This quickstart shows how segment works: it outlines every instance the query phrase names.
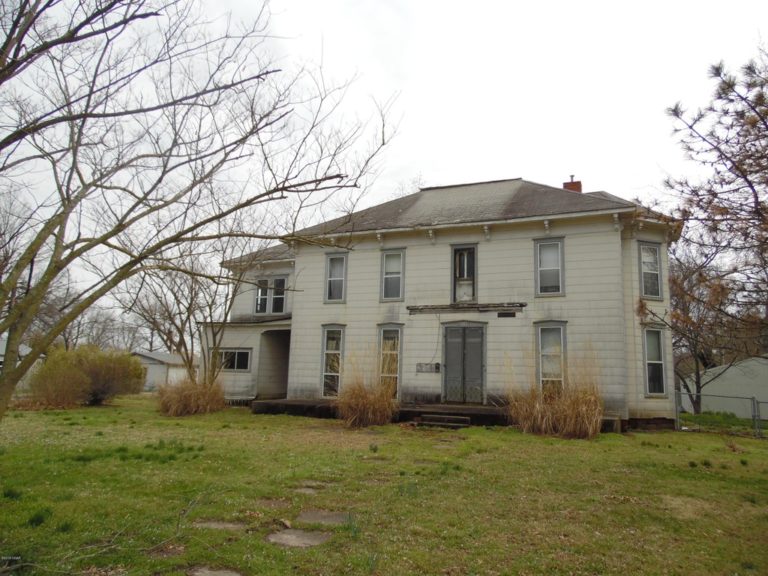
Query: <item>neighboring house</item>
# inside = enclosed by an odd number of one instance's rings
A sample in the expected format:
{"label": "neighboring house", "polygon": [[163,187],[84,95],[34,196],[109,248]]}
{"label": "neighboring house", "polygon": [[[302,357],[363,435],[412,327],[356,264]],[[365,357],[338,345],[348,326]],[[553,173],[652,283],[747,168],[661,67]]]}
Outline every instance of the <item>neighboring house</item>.
{"label": "neighboring house", "polygon": [[296,233],[288,246],[277,246],[224,265],[248,270],[249,285],[238,293],[220,352],[224,390],[241,397],[333,398],[353,374],[352,365],[375,371],[378,362],[387,367],[382,377],[395,384],[402,403],[497,403],[513,388],[561,386],[569,375],[575,379],[590,371],[598,381],[607,409],[625,419],[674,417],[671,335],[662,325],[644,322],[636,313],[639,301],[661,315],[669,306],[667,243],[676,234],[676,226],[663,216],[605,192],[581,193],[580,182],[565,183],[565,190],[519,179],[430,188]]}
{"label": "neighboring house", "polygon": [[[17,393],[26,391],[28,380],[33,370],[40,364],[41,360],[37,360],[34,364],[32,370],[27,371],[18,384],[15,391]],[[0,334],[0,370],[7,360],[5,354],[7,342],[7,334]],[[17,362],[22,358],[31,352],[30,348],[24,344],[20,344],[19,347]]]}
{"label": "neighboring house", "polygon": [[[728,366],[720,366],[707,370],[702,376],[702,381],[706,383],[702,389],[701,408],[703,412],[723,412],[732,413],[738,417],[751,419],[753,408],[751,398],[755,398],[760,403],[761,419],[768,420],[768,356],[760,356],[746,359]],[[681,396],[683,409],[689,412],[693,411],[689,396],[683,391]]]}
{"label": "neighboring house", "polygon": [[[145,376],[144,391],[155,391],[159,386],[176,383],[187,378],[187,371],[181,356],[177,354],[173,354],[158,352],[137,351],[131,354],[138,358],[145,370]],[[196,370],[199,362],[195,361],[195,368]]]}

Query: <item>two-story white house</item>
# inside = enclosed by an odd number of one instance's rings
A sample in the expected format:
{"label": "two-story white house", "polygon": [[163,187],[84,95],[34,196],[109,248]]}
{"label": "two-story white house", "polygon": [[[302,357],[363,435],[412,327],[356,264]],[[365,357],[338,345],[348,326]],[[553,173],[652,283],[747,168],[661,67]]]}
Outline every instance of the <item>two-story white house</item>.
{"label": "two-story white house", "polygon": [[624,419],[673,418],[674,404],[671,336],[661,325],[646,323],[636,313],[639,303],[662,314],[668,307],[667,244],[677,229],[665,218],[631,202],[603,192],[582,193],[580,182],[570,182],[557,188],[517,179],[431,188],[300,231],[282,245],[227,265],[249,267],[249,286],[238,294],[222,346],[222,381],[229,397],[333,398],[344,385],[351,364],[375,371],[379,362],[402,403],[496,404],[513,388],[558,386],[589,373],[601,388],[607,409]]}

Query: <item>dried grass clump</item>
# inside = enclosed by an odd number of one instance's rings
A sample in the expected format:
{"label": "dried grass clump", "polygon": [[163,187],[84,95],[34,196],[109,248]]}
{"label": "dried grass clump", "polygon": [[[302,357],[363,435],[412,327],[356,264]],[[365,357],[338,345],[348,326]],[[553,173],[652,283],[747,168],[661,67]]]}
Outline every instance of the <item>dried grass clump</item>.
{"label": "dried grass clump", "polygon": [[517,391],[509,394],[508,415],[512,422],[518,424],[522,432],[547,435],[555,435],[566,438],[593,438],[600,432],[603,414],[603,402],[597,386],[593,384],[570,384],[565,385],[561,390],[551,389],[543,392],[537,386],[525,391]]}
{"label": "dried grass clump", "polygon": [[196,382],[187,378],[175,384],[160,386],[158,392],[161,413],[168,416],[183,416],[197,414],[205,414],[219,411],[225,408],[226,404],[223,389],[218,381],[211,384]]}
{"label": "dried grass clump", "polygon": [[338,414],[348,427],[356,428],[391,423],[399,408],[397,400],[393,397],[395,392],[392,386],[382,383],[367,386],[362,379],[356,379],[343,385],[336,402]]}

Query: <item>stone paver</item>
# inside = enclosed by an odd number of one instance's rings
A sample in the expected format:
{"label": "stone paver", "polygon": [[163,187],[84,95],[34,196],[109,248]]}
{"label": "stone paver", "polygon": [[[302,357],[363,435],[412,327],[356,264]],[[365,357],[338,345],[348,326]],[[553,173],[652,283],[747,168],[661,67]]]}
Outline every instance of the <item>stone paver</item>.
{"label": "stone paver", "polygon": [[308,531],[293,529],[287,529],[271,534],[267,536],[267,541],[281,546],[305,548],[319,545],[325,543],[331,538],[331,534],[324,532]]}
{"label": "stone paver", "polygon": [[242,523],[212,520],[202,520],[193,522],[193,526],[197,528],[203,528],[221,530],[239,531],[245,529],[246,525]]}
{"label": "stone paver", "polygon": [[307,510],[301,512],[297,518],[298,522],[327,525],[332,526],[340,526],[349,523],[351,519],[351,515],[347,512],[336,512],[320,510]]}

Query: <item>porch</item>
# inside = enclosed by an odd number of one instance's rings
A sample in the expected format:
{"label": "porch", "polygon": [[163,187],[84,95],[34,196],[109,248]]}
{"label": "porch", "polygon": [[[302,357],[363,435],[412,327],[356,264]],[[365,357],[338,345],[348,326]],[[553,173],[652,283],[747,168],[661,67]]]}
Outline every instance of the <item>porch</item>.
{"label": "porch", "polygon": [[[397,422],[419,421],[426,415],[455,416],[469,418],[471,425],[502,425],[507,424],[506,416],[504,407],[472,404],[400,404]],[[268,400],[256,400],[251,403],[251,411],[255,414],[285,414],[325,418],[337,418],[334,401],[330,399],[270,399]]]}

